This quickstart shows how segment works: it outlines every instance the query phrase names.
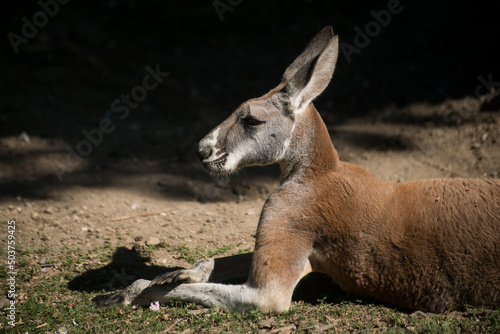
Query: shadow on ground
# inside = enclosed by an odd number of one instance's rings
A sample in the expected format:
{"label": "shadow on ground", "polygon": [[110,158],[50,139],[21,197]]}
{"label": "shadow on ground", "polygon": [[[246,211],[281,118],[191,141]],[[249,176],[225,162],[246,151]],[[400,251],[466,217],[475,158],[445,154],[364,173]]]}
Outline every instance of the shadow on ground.
{"label": "shadow on ground", "polygon": [[[157,276],[174,270],[181,269],[180,267],[169,268],[153,265],[149,265],[150,257],[143,255],[142,252],[134,248],[118,247],[112,257],[111,263],[97,269],[92,269],[83,273],[71,280],[68,284],[69,290],[93,293],[104,291],[109,292],[125,288],[138,279],[144,279],[151,280]],[[317,305],[321,303],[338,304],[346,302],[351,302],[365,304],[374,303],[366,298],[358,298],[345,292],[332,282],[331,278],[326,275],[318,273],[312,273],[303,278],[297,286],[294,292],[292,301],[302,301],[313,305]],[[242,283],[244,282],[231,282],[233,284]]]}
{"label": "shadow on ground", "polygon": [[147,264],[151,259],[135,249],[129,249],[125,247],[118,247],[112,257],[111,263],[98,269],[92,269],[83,273],[71,280],[68,284],[68,288],[75,291],[96,292],[104,290],[111,291],[125,288],[137,279],[141,278],[150,280],[159,275],[169,271],[173,271],[180,268],[168,268]]}

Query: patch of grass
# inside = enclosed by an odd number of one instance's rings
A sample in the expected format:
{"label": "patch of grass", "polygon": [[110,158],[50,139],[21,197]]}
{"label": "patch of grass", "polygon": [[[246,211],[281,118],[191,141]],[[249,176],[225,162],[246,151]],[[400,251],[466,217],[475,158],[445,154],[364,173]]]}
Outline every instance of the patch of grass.
{"label": "patch of grass", "polygon": [[[469,307],[466,312],[450,312],[438,315],[428,314],[411,314],[376,303],[370,304],[366,301],[353,299],[336,303],[327,302],[327,299],[321,299],[312,304],[301,301],[295,301],[289,311],[279,315],[271,316],[256,310],[243,314],[205,308],[199,305],[177,302],[162,304],[159,311],[153,311],[148,308],[130,307],[123,309],[94,309],[91,303],[91,299],[104,291],[87,292],[68,289],[68,281],[86,271],[102,268],[108,265],[114,250],[110,245],[88,252],[77,249],[45,250],[41,253],[22,250],[18,253],[19,261],[23,261],[26,265],[18,267],[16,286],[18,297],[16,301],[16,318],[18,322],[13,331],[23,333],[53,333],[64,329],[71,333],[151,333],[164,331],[168,329],[168,333],[179,333],[188,329],[193,333],[239,333],[278,332],[282,327],[293,333],[307,333],[321,330],[328,332],[357,332],[419,333],[500,333],[500,310],[494,311]],[[168,250],[192,263],[202,258],[230,253],[235,248],[227,245],[217,249],[206,250],[184,246],[171,246]],[[42,268],[36,264],[37,255],[50,253],[56,267]],[[97,262],[101,256],[106,256],[108,263]],[[6,268],[0,265],[0,275],[6,275]],[[5,318],[6,314],[5,309],[0,311],[0,317]],[[6,280],[2,279],[0,286],[4,288]],[[0,333],[4,330],[9,328],[0,327]]]}
{"label": "patch of grass", "polygon": [[90,253],[95,254],[97,258],[100,262],[106,262],[111,260],[113,253],[113,248],[112,248],[110,243],[104,243],[102,247],[98,247],[96,248],[91,252],[89,252],[87,256],[90,256]]}
{"label": "patch of grass", "polygon": [[46,254],[50,252],[50,247],[48,246],[44,246],[46,247],[39,248],[34,250],[33,252],[37,254]]}
{"label": "patch of grass", "polygon": [[490,332],[495,333],[500,333],[500,311],[496,311],[498,312],[492,313],[493,314],[487,316],[486,321],[488,325],[491,329],[492,331]]}
{"label": "patch of grass", "polygon": [[7,273],[8,271],[6,266],[2,264],[0,264],[0,279],[4,282],[7,277]]}
{"label": "patch of grass", "polygon": [[178,258],[186,260],[188,263],[193,264],[203,259],[217,256],[225,254],[236,247],[229,245],[223,245],[222,247],[215,249],[210,249],[206,250],[199,247],[191,248],[185,245],[178,245],[180,246],[175,246],[171,249],[177,253]]}

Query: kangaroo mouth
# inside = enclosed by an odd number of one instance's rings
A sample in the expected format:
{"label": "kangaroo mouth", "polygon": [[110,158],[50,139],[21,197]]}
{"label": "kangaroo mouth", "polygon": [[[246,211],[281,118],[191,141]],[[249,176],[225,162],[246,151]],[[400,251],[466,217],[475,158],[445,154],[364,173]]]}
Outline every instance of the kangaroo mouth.
{"label": "kangaroo mouth", "polygon": [[228,155],[228,153],[224,153],[221,157],[215,160],[210,161],[206,162],[202,162],[205,169],[210,172],[215,173],[225,174],[224,169],[224,167],[227,161]]}

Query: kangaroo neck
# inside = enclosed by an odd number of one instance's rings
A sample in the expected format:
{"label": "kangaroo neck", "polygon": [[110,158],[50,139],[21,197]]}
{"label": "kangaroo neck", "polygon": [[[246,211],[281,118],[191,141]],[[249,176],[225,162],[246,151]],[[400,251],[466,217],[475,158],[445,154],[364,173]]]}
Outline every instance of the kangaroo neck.
{"label": "kangaroo neck", "polygon": [[307,177],[314,175],[322,174],[336,169],[339,164],[339,160],[338,155],[332,143],[326,126],[312,103],[296,120],[297,123],[294,129],[289,147],[284,160],[280,163],[281,173],[280,177],[281,183],[296,177]]}

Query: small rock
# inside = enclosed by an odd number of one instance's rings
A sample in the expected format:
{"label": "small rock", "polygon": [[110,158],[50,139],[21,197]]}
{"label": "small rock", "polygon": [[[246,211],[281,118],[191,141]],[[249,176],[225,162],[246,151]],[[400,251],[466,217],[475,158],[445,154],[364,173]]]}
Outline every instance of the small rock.
{"label": "small rock", "polygon": [[83,232],[85,232],[89,231],[88,227],[82,227],[81,230]]}
{"label": "small rock", "polygon": [[429,315],[425,313],[419,310],[420,311],[416,311],[410,314],[410,316],[420,318],[427,318],[428,316]]}
{"label": "small rock", "polygon": [[262,329],[263,328],[273,328],[271,327],[275,326],[275,320],[272,318],[268,318],[268,319],[261,321],[258,325],[258,327]]}
{"label": "small rock", "polygon": [[155,246],[160,244],[160,240],[158,238],[154,237],[150,237],[146,242],[146,245],[149,246]]}
{"label": "small rock", "polygon": [[309,321],[307,320],[303,320],[299,322],[298,327],[301,329],[305,329],[310,328],[312,327]]}
{"label": "small rock", "polygon": [[137,242],[139,242],[144,238],[141,236],[137,236],[133,239]]}
{"label": "small rock", "polygon": [[40,217],[38,213],[37,212],[33,212],[31,215],[31,218],[36,221],[39,220]]}
{"label": "small rock", "polygon": [[472,149],[477,149],[481,147],[481,144],[478,142],[474,142],[471,146]]}
{"label": "small rock", "polygon": [[490,171],[490,176],[493,177],[497,177],[498,173],[497,171],[492,171],[491,173]]}
{"label": "small rock", "polygon": [[485,133],[481,136],[481,142],[483,142],[488,138],[489,134],[487,132]]}
{"label": "small rock", "polygon": [[52,207],[48,207],[44,209],[44,213],[49,214],[50,214],[54,213],[54,209]]}
{"label": "small rock", "polygon": [[26,133],[28,132],[23,131],[20,136],[20,139],[25,142],[28,143],[30,143],[30,138],[28,134]]}
{"label": "small rock", "polygon": [[46,257],[42,257],[38,262],[38,264],[42,265],[47,264],[47,259]]}
{"label": "small rock", "polygon": [[0,309],[2,309],[6,306],[10,304],[10,300],[3,296],[1,296],[0,299]]}

